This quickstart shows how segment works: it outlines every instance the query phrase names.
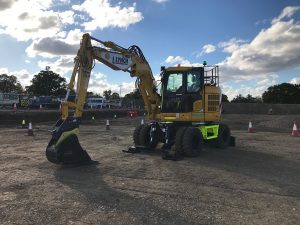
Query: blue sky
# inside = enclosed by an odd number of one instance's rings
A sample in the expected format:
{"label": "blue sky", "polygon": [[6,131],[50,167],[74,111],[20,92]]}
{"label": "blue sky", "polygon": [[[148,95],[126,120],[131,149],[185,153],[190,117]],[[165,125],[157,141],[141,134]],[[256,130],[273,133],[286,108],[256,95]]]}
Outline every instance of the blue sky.
{"label": "blue sky", "polygon": [[[300,83],[300,6],[299,1],[279,0],[275,1],[267,0],[261,1],[216,0],[204,1],[188,0],[184,1],[166,0],[129,0],[125,1],[105,0],[2,0],[0,4],[0,48],[2,53],[0,57],[0,73],[15,74],[24,86],[29,84],[32,77],[47,66],[68,79],[72,70],[73,62],[82,34],[88,32],[98,39],[112,41],[126,48],[132,45],[138,45],[143,51],[152,68],[154,74],[159,75],[160,66],[187,65],[201,65],[204,59],[210,64],[220,64],[222,91],[231,98],[239,94],[245,95],[249,93],[255,96],[261,95],[269,86],[283,82]],[[119,92],[120,84],[123,94],[130,92],[134,87],[134,79],[124,72],[114,71],[98,63],[92,73],[89,90],[100,93],[107,89]]]}

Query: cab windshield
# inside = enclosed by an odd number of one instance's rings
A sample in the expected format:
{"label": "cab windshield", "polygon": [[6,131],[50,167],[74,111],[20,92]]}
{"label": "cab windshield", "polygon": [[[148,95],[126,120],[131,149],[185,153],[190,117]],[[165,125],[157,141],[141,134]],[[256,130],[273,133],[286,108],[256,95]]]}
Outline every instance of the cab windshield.
{"label": "cab windshield", "polygon": [[172,73],[174,74],[169,74],[166,90],[168,91],[166,92],[177,92],[182,88],[183,82],[183,74],[181,73]]}

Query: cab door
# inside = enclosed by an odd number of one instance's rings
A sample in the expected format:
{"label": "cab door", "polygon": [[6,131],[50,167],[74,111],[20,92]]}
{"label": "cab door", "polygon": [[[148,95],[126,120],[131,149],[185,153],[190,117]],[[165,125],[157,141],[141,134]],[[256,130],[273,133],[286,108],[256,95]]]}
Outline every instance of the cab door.
{"label": "cab door", "polygon": [[185,81],[184,76],[185,78],[185,73],[183,72],[171,72],[173,73],[165,74],[163,80],[162,107],[162,112],[168,112],[177,113],[182,112],[181,106],[181,102],[183,101],[183,99],[185,91]]}

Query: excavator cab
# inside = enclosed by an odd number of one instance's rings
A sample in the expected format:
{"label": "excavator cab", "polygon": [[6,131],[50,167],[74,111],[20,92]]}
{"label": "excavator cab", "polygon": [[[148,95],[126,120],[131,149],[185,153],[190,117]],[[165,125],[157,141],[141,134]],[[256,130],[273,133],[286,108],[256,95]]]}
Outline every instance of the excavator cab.
{"label": "excavator cab", "polygon": [[193,111],[193,102],[197,101],[202,99],[202,91],[204,84],[204,67],[173,67],[168,69],[162,68],[162,74],[161,72],[162,80],[162,93],[161,112],[166,113],[185,113]]}

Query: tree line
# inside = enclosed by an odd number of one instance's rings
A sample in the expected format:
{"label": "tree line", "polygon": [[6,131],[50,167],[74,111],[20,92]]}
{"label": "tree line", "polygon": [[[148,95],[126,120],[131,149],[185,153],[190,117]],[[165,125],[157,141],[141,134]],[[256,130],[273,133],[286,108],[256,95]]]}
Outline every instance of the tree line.
{"label": "tree line", "polygon": [[[43,70],[36,74],[33,78],[30,85],[23,88],[16,76],[12,75],[2,74],[0,76],[0,93],[9,93],[26,94],[36,96],[61,96],[66,94],[67,84],[66,79],[62,77],[58,74],[48,70]],[[120,99],[119,94],[110,90],[105,90],[102,95],[95,93],[91,92],[87,92],[87,97],[104,97],[111,100],[116,100]],[[133,97],[137,97],[134,90],[131,94],[128,94],[124,97],[126,98],[130,97],[133,93]],[[70,94],[75,94],[74,92]]]}
{"label": "tree line", "polygon": [[[17,93],[21,94],[24,93],[29,95],[42,96],[44,95],[49,96],[61,96],[66,94],[67,84],[66,79],[62,77],[58,74],[48,70],[41,70],[38,74],[34,75],[30,85],[23,88],[15,75],[0,74],[0,93]],[[300,104],[300,84],[281,83],[276,85],[270,86],[260,97],[255,97],[249,94],[245,96],[240,94],[233,98],[230,102],[237,103],[272,103],[295,104]],[[110,90],[105,90],[103,93],[103,97],[110,100],[115,99],[120,99],[119,94]],[[124,98],[138,100],[142,99],[140,92],[137,89],[132,92],[124,96]],[[228,97],[223,93],[222,98],[222,102],[229,102]],[[101,96],[92,92],[88,92],[87,95],[88,97],[95,96]]]}
{"label": "tree line", "polygon": [[[231,102],[236,103],[270,103],[277,104],[275,103],[282,104],[300,104],[300,84],[281,83],[276,85],[271,86],[263,93],[261,97],[253,97],[253,96],[249,94],[245,96],[244,96],[240,94],[231,100]],[[222,96],[223,103],[224,102],[229,102],[227,96]]]}

